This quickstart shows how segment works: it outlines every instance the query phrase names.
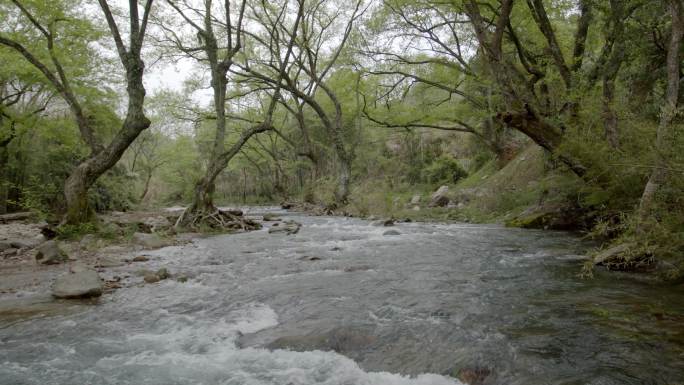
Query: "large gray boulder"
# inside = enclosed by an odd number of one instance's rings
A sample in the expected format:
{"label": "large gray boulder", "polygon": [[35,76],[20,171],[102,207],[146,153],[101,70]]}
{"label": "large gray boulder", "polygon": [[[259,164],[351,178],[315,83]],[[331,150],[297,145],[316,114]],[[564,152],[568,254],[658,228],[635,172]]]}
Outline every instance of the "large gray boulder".
{"label": "large gray boulder", "polygon": [[38,250],[35,257],[36,261],[39,263],[48,265],[53,264],[59,264],[67,261],[68,257],[66,253],[60,248],[56,241],[50,240],[41,245]]}
{"label": "large gray boulder", "polygon": [[153,249],[165,247],[168,243],[156,234],[150,234],[138,232],[133,234],[133,239],[134,243],[143,247],[147,249]]}
{"label": "large gray boulder", "polygon": [[79,298],[96,297],[102,295],[104,284],[96,271],[85,267],[80,266],[58,277],[53,284],[52,291],[53,296],[57,298]]}
{"label": "large gray boulder", "polygon": [[436,192],[432,194],[430,204],[428,204],[432,207],[444,207],[448,205],[450,201],[450,199],[448,195],[449,191],[449,187],[443,184]]}

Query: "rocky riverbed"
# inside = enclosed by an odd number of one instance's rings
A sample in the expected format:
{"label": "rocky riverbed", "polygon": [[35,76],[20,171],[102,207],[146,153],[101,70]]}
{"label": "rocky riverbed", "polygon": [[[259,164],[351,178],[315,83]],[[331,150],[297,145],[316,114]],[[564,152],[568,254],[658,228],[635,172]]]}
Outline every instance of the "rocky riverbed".
{"label": "rocky riverbed", "polygon": [[[176,234],[177,244],[149,251],[131,244],[105,255],[117,258],[118,265],[95,267],[105,248],[79,257],[96,269],[102,278],[121,286],[91,300],[53,300],[48,296],[50,278],[65,272],[70,264],[42,266],[27,258],[27,276],[42,282],[1,295],[0,340],[0,383],[17,384],[272,384],[484,384],[676,384],[684,370],[684,337],[681,326],[684,316],[684,287],[666,287],[632,280],[628,274],[606,276],[599,270],[592,281],[578,278],[588,244],[568,233],[515,229],[486,225],[423,223],[394,223],[389,230],[385,223],[340,217],[312,217],[280,211],[261,230],[240,234],[214,236],[202,239]],[[291,231],[274,231],[287,221],[302,224]],[[258,217],[274,209],[247,211]]]}

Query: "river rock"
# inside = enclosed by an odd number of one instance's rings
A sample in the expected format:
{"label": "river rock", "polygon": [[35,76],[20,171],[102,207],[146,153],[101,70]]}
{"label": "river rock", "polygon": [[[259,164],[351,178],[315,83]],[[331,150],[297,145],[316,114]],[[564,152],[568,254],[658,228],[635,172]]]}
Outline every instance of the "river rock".
{"label": "river rock", "polygon": [[140,255],[135,257],[130,261],[135,262],[144,262],[149,261],[149,259],[148,257],[143,255]]}
{"label": "river rock", "polygon": [[288,235],[295,234],[300,230],[301,224],[294,221],[286,221],[279,225],[275,225],[269,228],[268,232],[272,234],[277,233],[284,233]]}
{"label": "river rock", "polygon": [[19,249],[13,248],[9,247],[11,248],[6,249],[0,253],[4,258],[7,258],[12,257],[17,255],[19,251]]}
{"label": "river rock", "polygon": [[133,234],[133,242],[148,249],[154,249],[163,247],[167,245],[167,242],[162,239],[156,234],[149,234],[137,232]]}
{"label": "river rock", "polygon": [[33,238],[17,239],[8,241],[12,247],[18,249],[27,249],[34,248],[42,244],[46,240],[43,235],[39,235]]}
{"label": "river rock", "polygon": [[1,242],[0,243],[0,252],[2,252],[8,249],[13,248],[10,242],[3,241]]}
{"label": "river rock", "polygon": [[464,383],[470,385],[484,385],[486,380],[491,374],[491,370],[485,367],[474,367],[470,368],[463,368],[459,370],[458,375],[459,380]]}
{"label": "river rock", "polygon": [[160,281],[161,279],[153,272],[149,272],[144,275],[144,281],[147,283],[155,283]]}
{"label": "river rock", "polygon": [[221,211],[231,215],[234,216],[243,216],[243,211],[238,209],[230,209],[226,210],[221,210]]}
{"label": "river rock", "polygon": [[263,215],[263,221],[280,221],[281,219],[276,216],[277,215],[267,213]]}
{"label": "river rock", "polygon": [[62,263],[68,260],[68,256],[59,246],[56,241],[50,240],[41,245],[35,257],[36,261],[42,264],[50,265],[51,264],[57,264]]}
{"label": "river rock", "polygon": [[399,231],[395,230],[388,230],[383,233],[383,236],[397,236],[402,234]]}
{"label": "river rock", "polygon": [[53,297],[60,298],[80,298],[101,296],[103,289],[103,282],[95,270],[89,269],[77,269],[77,272],[68,272],[56,278],[52,290]]}
{"label": "river rock", "polygon": [[354,352],[368,348],[378,340],[373,336],[361,331],[352,329],[347,327],[340,327],[322,334],[318,334],[298,336],[290,336],[280,337],[266,346],[270,349],[287,349],[297,351],[309,351],[313,350],[334,351],[339,353]]}
{"label": "river rock", "polygon": [[170,277],[170,275],[167,269],[165,268],[161,268],[156,272],[146,271],[144,274],[144,281],[148,283],[155,283],[166,279]]}
{"label": "river rock", "polygon": [[79,246],[84,249],[88,249],[89,248],[96,242],[96,238],[94,234],[88,234],[84,236],[83,236],[79,242]]}
{"label": "river rock", "polygon": [[148,232],[154,233],[157,232],[167,230],[172,227],[172,223],[166,217],[159,215],[161,216],[156,216],[145,218],[142,222],[144,228],[148,230]]}
{"label": "river rock", "polygon": [[449,191],[449,187],[443,184],[436,192],[432,194],[430,204],[428,204],[432,207],[444,207],[448,205],[450,200],[448,196]]}
{"label": "river rock", "polygon": [[104,256],[99,258],[95,266],[98,267],[102,268],[106,268],[119,267],[124,265],[125,263],[121,260],[114,257],[108,256]]}

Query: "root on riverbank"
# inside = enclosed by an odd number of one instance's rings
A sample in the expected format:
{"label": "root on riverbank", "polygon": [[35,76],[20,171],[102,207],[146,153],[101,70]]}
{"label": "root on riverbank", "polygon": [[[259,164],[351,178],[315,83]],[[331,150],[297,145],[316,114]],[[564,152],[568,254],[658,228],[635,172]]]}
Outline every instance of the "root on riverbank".
{"label": "root on riverbank", "polygon": [[193,211],[189,209],[184,210],[180,217],[176,220],[175,227],[178,228],[189,229],[199,231],[209,229],[213,230],[234,232],[239,231],[249,231],[261,229],[261,224],[249,218],[245,218],[240,210],[234,210],[226,211],[215,208],[213,210],[201,211]]}

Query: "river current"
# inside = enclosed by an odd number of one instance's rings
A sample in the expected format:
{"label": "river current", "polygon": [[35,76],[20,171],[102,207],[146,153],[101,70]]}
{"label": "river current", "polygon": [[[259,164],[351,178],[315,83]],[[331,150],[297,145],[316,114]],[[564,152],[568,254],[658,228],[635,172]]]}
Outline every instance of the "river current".
{"label": "river current", "polygon": [[[188,275],[188,282],[170,279],[154,284],[136,284],[143,279],[132,273],[129,279],[133,284],[101,298],[97,303],[69,313],[0,324],[0,385],[93,384],[131,385],[212,384],[285,385],[342,384],[435,385],[460,384],[459,378],[480,384],[684,384],[684,288],[639,281],[628,275],[598,272],[593,280],[578,278],[588,244],[568,233],[504,228],[494,225],[402,223],[388,229],[360,219],[336,217],[313,217],[277,211],[278,215],[304,224],[296,235],[269,234],[267,229],[241,234],[216,236],[154,251],[141,268],[166,268],[174,275]],[[400,235],[382,235],[391,228]],[[266,209],[250,209],[255,216]]]}

